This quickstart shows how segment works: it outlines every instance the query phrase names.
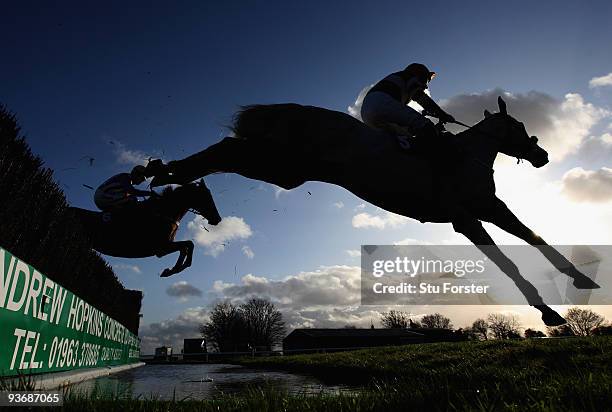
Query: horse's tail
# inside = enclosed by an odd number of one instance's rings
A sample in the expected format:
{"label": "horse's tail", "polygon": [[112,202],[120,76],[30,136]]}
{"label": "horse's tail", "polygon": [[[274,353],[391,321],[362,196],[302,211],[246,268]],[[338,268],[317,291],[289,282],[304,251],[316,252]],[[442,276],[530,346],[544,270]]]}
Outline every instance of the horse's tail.
{"label": "horse's tail", "polygon": [[257,140],[263,143],[284,144],[291,142],[292,151],[300,151],[304,154],[310,153],[318,157],[325,156],[333,156],[336,150],[344,151],[350,142],[354,142],[356,137],[364,133],[368,134],[368,127],[348,114],[315,106],[307,106],[291,103],[285,104],[259,105],[246,106],[235,114],[232,129],[236,137],[248,140]]}
{"label": "horse's tail", "polygon": [[271,105],[257,105],[243,106],[234,116],[232,130],[237,137],[247,139],[268,139],[275,140],[280,137],[285,137],[298,127],[294,127],[303,122],[304,115],[307,113],[306,107],[296,104],[275,104]]}

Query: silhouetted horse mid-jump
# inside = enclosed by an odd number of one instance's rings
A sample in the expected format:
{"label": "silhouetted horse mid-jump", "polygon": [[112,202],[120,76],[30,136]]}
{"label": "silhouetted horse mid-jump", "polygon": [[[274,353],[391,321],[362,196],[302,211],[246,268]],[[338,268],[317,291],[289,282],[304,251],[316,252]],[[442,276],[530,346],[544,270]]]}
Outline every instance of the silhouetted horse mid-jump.
{"label": "silhouetted horse mid-jump", "polygon": [[74,207],[69,208],[69,212],[73,213],[82,223],[92,242],[92,247],[99,252],[111,256],[133,258],[155,256],[160,257],[179,251],[179,257],[174,267],[165,269],[160,276],[165,277],[181,272],[191,265],[194,246],[192,241],[174,241],[180,221],[189,210],[193,210],[207,219],[210,224],[215,225],[222,221],[209,191],[203,181],[173,188],[167,187],[159,198],[151,198],[123,212],[113,213],[96,212]]}
{"label": "silhouetted horse mid-jump", "polygon": [[581,288],[597,288],[596,284],[580,272],[566,259],[520,221],[495,194],[493,163],[498,153],[528,160],[534,167],[541,167],[548,163],[548,153],[538,145],[538,139],[528,135],[523,124],[508,115],[505,102],[499,97],[499,113],[485,112],[485,118],[473,127],[455,136],[464,153],[453,166],[451,175],[441,176],[428,160],[399,149],[395,136],[372,129],[347,114],[316,107],[287,104],[250,106],[237,114],[234,127],[235,136],[227,138],[190,157],[164,165],[151,163],[150,174],[157,176],[152,185],[185,182],[216,172],[235,173],[290,189],[309,181],[321,181],[339,185],[365,200],[386,210],[425,222],[448,222],[477,246],[513,280],[530,304],[541,311],[543,321],[550,326],[566,323],[560,315],[545,305],[536,288],[522,277],[517,267],[503,254],[483,227],[480,221],[488,221],[538,248],[557,269],[574,279],[574,286]]}

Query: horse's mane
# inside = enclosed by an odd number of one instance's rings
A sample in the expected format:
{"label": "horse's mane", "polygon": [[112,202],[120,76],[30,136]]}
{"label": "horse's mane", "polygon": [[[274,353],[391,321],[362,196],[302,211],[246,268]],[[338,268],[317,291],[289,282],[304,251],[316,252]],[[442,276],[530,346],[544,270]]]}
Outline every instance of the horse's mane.
{"label": "horse's mane", "polygon": [[178,189],[182,186],[177,186],[175,187],[171,185],[168,185],[163,188],[160,194],[161,199],[162,198],[166,198],[171,195],[177,190],[175,189]]}
{"label": "horse's mane", "polygon": [[194,186],[197,183],[187,183],[189,184],[177,185],[168,185],[164,187],[160,195],[162,197],[167,197],[173,194]]}

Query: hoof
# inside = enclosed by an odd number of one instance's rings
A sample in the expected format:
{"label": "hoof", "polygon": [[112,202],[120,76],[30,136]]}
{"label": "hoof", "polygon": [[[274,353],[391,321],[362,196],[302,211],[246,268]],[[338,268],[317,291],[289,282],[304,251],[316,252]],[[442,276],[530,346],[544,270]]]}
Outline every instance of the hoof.
{"label": "hoof", "polygon": [[164,269],[160,276],[161,277],[168,277],[174,274],[174,273],[171,269],[165,268],[167,269]]}
{"label": "hoof", "polygon": [[587,276],[583,275],[575,278],[573,282],[574,287],[575,287],[579,289],[597,289],[601,287]]}
{"label": "hoof", "polygon": [[559,326],[567,323],[567,321],[561,316],[556,312],[551,309],[549,310],[551,311],[544,312],[542,315],[542,319],[546,326]]}

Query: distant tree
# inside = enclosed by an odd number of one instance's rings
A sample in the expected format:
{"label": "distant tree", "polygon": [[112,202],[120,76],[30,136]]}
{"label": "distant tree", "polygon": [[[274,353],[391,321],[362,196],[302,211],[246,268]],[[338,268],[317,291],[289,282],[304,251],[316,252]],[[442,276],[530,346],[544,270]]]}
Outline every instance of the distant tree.
{"label": "distant tree", "polygon": [[252,298],[245,303],[241,305],[238,309],[245,327],[248,339],[248,343],[253,347],[265,347],[270,348],[281,343],[285,335],[285,324],[282,318],[282,315],[269,300],[258,298]]}
{"label": "distant tree", "polygon": [[533,338],[546,337],[546,335],[545,333],[541,331],[529,328],[525,330],[524,334],[525,338]]}
{"label": "distant tree", "polygon": [[459,328],[453,332],[454,337],[458,340],[463,341],[465,341],[473,339],[473,335],[471,329],[472,328]]}
{"label": "distant tree", "polygon": [[612,325],[608,325],[604,326],[598,326],[600,327],[594,329],[593,331],[593,335],[597,335],[601,336],[605,335],[609,336],[612,335]]}
{"label": "distant tree", "polygon": [[200,326],[200,331],[212,348],[220,352],[237,351],[243,351],[249,348],[262,347],[269,348],[282,342],[285,332],[285,327],[281,314],[269,300],[253,298],[238,307],[230,302],[217,303],[210,312],[210,321]]}
{"label": "distant tree", "polygon": [[479,340],[479,336],[475,333],[472,327],[464,327],[466,328],[461,328],[456,331],[457,332],[461,331],[462,335],[465,340]]}
{"label": "distant tree", "polygon": [[452,328],[452,324],[450,318],[446,317],[439,313],[433,313],[435,314],[424,315],[420,322],[423,327],[428,328],[433,328],[448,329]]}
{"label": "distant tree", "polygon": [[589,309],[582,309],[575,307],[568,309],[568,310],[565,316],[569,326],[575,335],[580,336],[589,336],[593,334],[593,330],[603,325],[605,318]]}
{"label": "distant tree", "polygon": [[558,337],[575,336],[575,335],[571,328],[566,324],[563,325],[555,327],[547,327],[547,332],[548,336],[553,337]]}
{"label": "distant tree", "polygon": [[357,326],[353,324],[346,324],[342,327],[345,329],[357,329]]}
{"label": "distant tree", "polygon": [[471,328],[474,335],[479,339],[484,340],[488,340],[488,336],[489,326],[488,322],[484,319],[479,318],[474,321]]}
{"label": "distant tree", "polygon": [[246,338],[245,329],[245,325],[238,307],[229,302],[223,302],[215,305],[210,313],[210,321],[200,326],[200,331],[208,343],[216,350],[222,352],[227,352],[239,350]]}
{"label": "distant tree", "polygon": [[521,330],[512,330],[508,332],[507,339],[517,339],[522,338],[520,331]]}
{"label": "distant tree", "polygon": [[496,339],[508,339],[520,337],[520,323],[514,315],[506,315],[498,313],[493,313],[488,315],[487,320],[491,332]]}
{"label": "distant tree", "polygon": [[391,310],[388,312],[383,312],[381,315],[381,322],[384,328],[392,329],[401,328],[408,328],[409,324],[409,315],[404,312],[395,310]]}

